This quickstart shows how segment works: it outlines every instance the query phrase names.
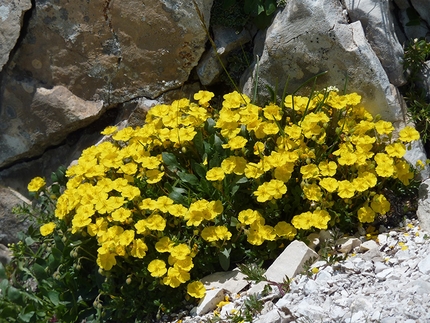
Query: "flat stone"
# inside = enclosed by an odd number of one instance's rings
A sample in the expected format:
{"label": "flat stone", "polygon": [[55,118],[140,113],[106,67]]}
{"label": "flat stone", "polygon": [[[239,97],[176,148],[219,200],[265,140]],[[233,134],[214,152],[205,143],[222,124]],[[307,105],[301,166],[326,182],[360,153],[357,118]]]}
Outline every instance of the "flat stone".
{"label": "flat stone", "polygon": [[196,309],[196,315],[202,315],[207,313],[216,309],[218,303],[219,303],[225,299],[225,296],[227,291],[222,289],[214,289],[210,290],[207,290],[205,295],[201,300],[199,304]]}
{"label": "flat stone", "polygon": [[239,269],[232,270],[234,271],[219,272],[209,275],[205,277],[200,280],[205,286],[206,290],[215,289],[222,289],[226,290],[232,294],[238,293],[242,290],[249,284],[247,280],[245,275],[240,272]]}

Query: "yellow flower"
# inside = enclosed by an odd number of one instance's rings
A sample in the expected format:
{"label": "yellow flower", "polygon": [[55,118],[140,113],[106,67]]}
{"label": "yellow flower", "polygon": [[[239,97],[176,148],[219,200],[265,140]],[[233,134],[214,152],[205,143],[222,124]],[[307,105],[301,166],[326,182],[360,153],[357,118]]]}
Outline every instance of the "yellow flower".
{"label": "yellow flower", "polygon": [[292,225],[297,229],[309,230],[313,225],[312,213],[308,211],[309,212],[305,212],[298,215],[295,215],[291,221]]}
{"label": "yellow flower", "polygon": [[248,209],[240,212],[239,211],[238,219],[241,223],[249,225],[251,224],[260,218],[261,218],[261,214],[258,211],[250,209]]}
{"label": "yellow flower", "polygon": [[120,208],[116,210],[111,213],[112,219],[115,221],[121,222],[125,222],[131,215],[131,210],[127,209],[120,207],[122,208]]}
{"label": "yellow flower", "polygon": [[388,154],[391,157],[395,157],[402,158],[404,155],[406,151],[404,144],[400,143],[397,142],[386,146],[385,149],[385,150]]}
{"label": "yellow flower", "polygon": [[313,213],[313,226],[319,229],[326,230],[328,227],[328,222],[329,222],[331,218],[329,214],[326,210],[315,210]]}
{"label": "yellow flower", "polygon": [[118,240],[119,244],[123,246],[127,246],[134,240],[135,232],[134,230],[126,230],[121,234],[119,235]]}
{"label": "yellow flower", "polygon": [[101,254],[99,253],[96,261],[100,268],[101,268],[108,271],[116,264],[115,254],[113,253],[109,253]]}
{"label": "yellow flower", "polygon": [[42,236],[46,236],[52,233],[54,230],[56,226],[57,225],[53,222],[50,222],[45,224],[40,227],[40,232]]}
{"label": "yellow flower", "polygon": [[109,126],[105,128],[101,133],[101,134],[106,136],[111,134],[115,132],[116,130],[117,132],[118,127],[114,126]]}
{"label": "yellow flower", "polygon": [[253,196],[254,194],[257,198],[257,201],[261,203],[263,203],[267,201],[272,199],[273,197],[271,193],[268,188],[268,184],[269,183],[265,182],[259,186],[256,191],[253,192]]}
{"label": "yellow flower", "polygon": [[383,215],[383,214],[387,213],[390,209],[390,204],[383,194],[376,194],[373,198],[370,205],[373,210],[374,211]]}
{"label": "yellow flower", "polygon": [[149,272],[150,272],[152,277],[160,277],[164,275],[167,271],[166,264],[163,260],[162,260],[157,259],[153,260],[149,263],[147,268]]}
{"label": "yellow flower", "polygon": [[248,140],[241,136],[236,136],[234,137],[229,139],[227,144],[223,144],[222,147],[224,148],[228,148],[232,150],[234,150],[243,148],[246,144]]}
{"label": "yellow flower", "polygon": [[141,220],[138,221],[135,225],[136,231],[138,234],[143,233],[147,230],[145,229],[153,230],[162,231],[165,229],[166,225],[166,221],[161,215],[154,213],[156,214],[151,214],[148,218]]}
{"label": "yellow flower", "polygon": [[164,235],[155,245],[155,249],[159,252],[161,253],[166,252],[170,252],[172,247],[173,247],[173,243],[169,237],[165,236]]}
{"label": "yellow flower", "polygon": [[301,166],[300,171],[300,172],[303,176],[303,179],[308,179],[317,177],[319,174],[319,170],[317,166],[313,164],[308,164],[310,165]]}
{"label": "yellow flower", "polygon": [[40,177],[36,177],[32,179],[28,185],[27,188],[29,192],[37,192],[41,189],[46,185],[46,183],[44,179]]}
{"label": "yellow flower", "polygon": [[202,298],[205,296],[206,290],[206,289],[203,284],[199,281],[195,281],[187,285],[187,293],[191,296],[195,298]]}
{"label": "yellow flower", "polygon": [[183,243],[171,248],[170,252],[172,256],[179,260],[184,260],[191,252],[190,248],[185,244],[184,245]]}
{"label": "yellow flower", "polygon": [[148,170],[144,173],[147,177],[147,182],[150,184],[154,184],[160,182],[164,174],[164,172],[161,172],[157,169],[151,169],[153,170]]}
{"label": "yellow flower", "polygon": [[331,177],[335,175],[336,173],[337,168],[337,164],[333,161],[327,162],[328,161],[323,161],[318,164],[318,165],[321,175],[325,176],[329,176]]}
{"label": "yellow flower", "polygon": [[404,142],[411,142],[419,139],[420,137],[420,135],[418,131],[412,127],[410,126],[406,126],[406,127],[402,129],[399,133],[399,140],[403,141]]}
{"label": "yellow flower", "polygon": [[338,186],[338,182],[335,178],[327,177],[329,178],[324,178],[319,181],[319,185],[329,192],[331,193],[335,191],[337,191],[336,190]]}
{"label": "yellow flower", "polygon": [[354,164],[357,160],[357,155],[351,152],[344,152],[346,153],[341,153],[341,155],[338,159],[339,166],[340,165],[354,165]]}
{"label": "yellow flower", "polygon": [[382,120],[379,120],[379,121],[375,123],[375,127],[376,131],[380,134],[387,134],[387,135],[391,134],[394,129],[394,128],[391,122],[386,121]]}
{"label": "yellow flower", "polygon": [[344,199],[351,198],[354,196],[355,192],[355,188],[353,184],[347,180],[343,180],[338,182],[338,193],[339,197],[344,198]]}
{"label": "yellow flower", "polygon": [[225,174],[222,168],[220,167],[213,167],[215,168],[211,168],[206,174],[206,179],[210,181],[220,181],[224,179],[225,178]]}
{"label": "yellow flower", "polygon": [[138,258],[143,258],[146,254],[146,252],[148,249],[147,245],[145,243],[142,239],[135,239],[133,242],[133,246],[131,252],[130,251],[131,256]]}
{"label": "yellow flower", "polygon": [[287,191],[287,188],[283,181],[273,179],[268,182],[264,183],[267,185],[267,190],[270,195],[274,198],[276,199],[280,199]]}
{"label": "yellow flower", "polygon": [[322,198],[322,192],[319,186],[315,184],[307,184],[303,187],[303,191],[305,196],[308,200],[315,201],[320,201]]}
{"label": "yellow flower", "polygon": [[206,91],[201,90],[193,95],[194,99],[198,101],[200,105],[205,105],[214,97],[214,93],[207,91]]}
{"label": "yellow flower", "polygon": [[277,223],[274,228],[276,235],[280,237],[283,237],[289,240],[293,240],[297,233],[297,230],[290,224],[284,221],[281,221]]}
{"label": "yellow flower", "polygon": [[370,206],[364,206],[360,208],[357,213],[359,221],[362,223],[369,223],[373,222],[375,217],[375,213]]}

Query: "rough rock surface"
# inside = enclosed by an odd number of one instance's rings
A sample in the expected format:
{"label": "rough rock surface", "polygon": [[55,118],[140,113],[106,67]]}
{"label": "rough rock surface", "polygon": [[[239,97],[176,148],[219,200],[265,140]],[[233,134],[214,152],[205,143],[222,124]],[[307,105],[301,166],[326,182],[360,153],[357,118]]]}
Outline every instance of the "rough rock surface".
{"label": "rough rock surface", "polygon": [[[19,46],[0,75],[0,131],[2,135],[0,153],[0,168],[19,158],[33,156],[42,152],[45,142],[39,142],[34,133],[27,133],[26,129],[42,131],[48,128],[37,129],[39,120],[29,108],[36,105],[42,114],[50,114],[49,105],[43,108],[37,101],[40,95],[40,88],[50,89],[62,85],[78,98],[85,101],[102,102],[104,107],[111,107],[141,97],[154,98],[167,91],[181,86],[188,79],[190,72],[197,64],[205,48],[206,36],[192,1],[179,2],[170,0],[156,1],[116,1],[112,0],[78,1],[58,1],[37,1]],[[196,1],[208,25],[212,0],[206,1]],[[59,126],[49,130],[51,134],[59,130]],[[36,145],[41,149],[33,149]]]}
{"label": "rough rock surface", "polygon": [[345,0],[344,3],[347,9],[351,22],[360,21],[364,30],[367,39],[380,61],[389,79],[390,83],[396,86],[402,86],[406,81],[403,72],[403,67],[402,63],[403,57],[403,49],[399,41],[395,32],[394,23],[389,1],[365,0],[359,1],[349,0]]}
{"label": "rough rock surface", "polygon": [[29,222],[19,218],[12,213],[12,209],[18,205],[22,205],[25,201],[28,204],[32,203],[26,199],[21,195],[15,191],[9,188],[0,185],[0,243],[6,245],[18,241],[18,232],[26,230],[29,224]]}
{"label": "rough rock surface", "polygon": [[20,34],[23,21],[23,17],[24,13],[30,9],[32,5],[30,0],[14,0],[12,1],[1,1],[0,4],[0,72],[9,59],[9,55],[11,51],[15,46]]}
{"label": "rough rock surface", "polygon": [[[22,158],[34,156],[40,154],[48,147],[59,143],[66,138],[68,134],[89,124],[99,117],[103,111],[103,102],[98,102],[86,101],[76,96],[66,88],[62,86],[57,86],[51,89],[39,88],[35,91],[31,105],[20,111],[13,112],[7,124],[4,132],[0,133],[0,167],[20,157]],[[6,92],[6,96],[18,99],[14,93]]]}
{"label": "rough rock surface", "polygon": [[[373,114],[380,114],[385,120],[394,121],[403,119],[399,101],[378,58],[366,39],[362,26],[359,21],[348,24],[339,1],[331,0],[292,0],[287,2],[286,7],[276,15],[272,24],[266,32],[263,44],[256,45],[255,54],[260,56],[259,63],[255,62],[243,79],[243,89],[246,94],[252,94],[255,86],[255,78],[258,77],[258,90],[261,97],[269,97],[266,86],[273,87],[277,84],[278,95],[280,98],[287,83],[287,93],[292,93],[307,80],[321,72],[328,71],[325,75],[319,77],[317,83],[318,87],[336,86],[342,90],[346,83],[348,91],[357,92],[363,96],[362,104]],[[310,82],[308,88],[314,83]]]}
{"label": "rough rock surface", "polygon": [[[196,66],[204,49],[206,34],[202,27],[192,1],[181,2],[168,0],[159,1],[153,0],[143,2],[138,0],[122,1],[106,0],[84,1],[38,1],[30,19],[27,32],[17,53],[12,59],[15,67],[12,72],[27,75],[46,87],[57,85],[64,85],[74,94],[86,100],[102,100],[108,104],[118,103],[142,96],[153,98],[170,89],[181,86],[187,79],[192,68]],[[206,1],[196,1],[208,24],[212,0]]]}

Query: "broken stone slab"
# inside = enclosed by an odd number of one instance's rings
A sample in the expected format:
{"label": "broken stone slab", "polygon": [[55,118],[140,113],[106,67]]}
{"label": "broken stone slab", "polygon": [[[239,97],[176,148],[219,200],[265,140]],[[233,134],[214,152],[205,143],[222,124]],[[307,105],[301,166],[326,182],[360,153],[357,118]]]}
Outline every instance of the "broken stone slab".
{"label": "broken stone slab", "polygon": [[[285,8],[277,13],[270,27],[264,32],[264,37],[256,37],[256,42],[263,38],[263,43],[256,44],[254,54],[259,57],[246,72],[241,81],[243,92],[252,97],[256,86],[258,91],[257,101],[264,102],[271,98],[270,92],[267,88],[277,89],[277,96],[281,98],[286,85],[286,93],[292,93],[312,77],[319,73],[328,72],[318,78],[316,84],[318,89],[330,86],[335,86],[342,90],[346,84],[347,92],[358,92],[362,97],[362,105],[373,115],[381,115],[382,119],[389,121],[403,120],[403,114],[399,98],[395,89],[391,84],[385,71],[377,56],[367,40],[361,23],[357,21],[349,24],[343,14],[341,3],[336,0],[292,0],[287,2]],[[309,93],[312,82],[302,88],[303,93]]]}
{"label": "broken stone slab", "polygon": [[197,307],[193,310],[194,314],[200,316],[214,310],[217,306],[217,304],[224,300],[226,295],[227,295],[227,291],[223,289],[210,289],[212,290],[207,290],[205,295],[201,300]]}
{"label": "broken stone slab", "polygon": [[32,6],[31,0],[13,0],[9,1],[1,1],[0,4],[0,73],[4,65],[8,62],[10,53],[15,46],[18,39],[20,35],[23,22],[24,13],[29,10]]}
{"label": "broken stone slab", "polygon": [[349,253],[355,248],[361,245],[362,244],[361,240],[357,238],[353,238],[349,237],[350,238],[345,238],[339,242],[340,246],[340,247],[338,250],[343,253]]}
{"label": "broken stone slab", "polygon": [[200,280],[205,286],[206,290],[219,289],[227,290],[230,294],[236,294],[243,290],[249,283],[248,282],[245,275],[237,268],[232,271],[219,272],[209,275],[205,277]]}
{"label": "broken stone slab", "polygon": [[403,49],[397,37],[395,30],[393,17],[390,8],[390,4],[388,1],[368,0],[355,1],[353,0],[344,0],[343,2],[346,8],[351,21],[360,21],[363,27],[366,37],[374,52],[375,52],[388,76],[390,83],[396,86],[401,86],[407,82],[403,74]]}
{"label": "broken stone slab", "polygon": [[[318,254],[307,246],[304,242],[295,240],[291,242],[266,271],[264,275],[268,281],[279,283],[283,283],[286,277],[290,280],[299,273],[303,271],[306,262],[318,259]],[[262,292],[267,283],[268,282],[260,282],[249,289],[247,294],[257,294]]]}
{"label": "broken stone slab", "polygon": [[366,252],[370,250],[374,249],[378,250],[379,246],[379,245],[376,241],[372,240],[369,240],[364,242],[359,245],[359,252]]}

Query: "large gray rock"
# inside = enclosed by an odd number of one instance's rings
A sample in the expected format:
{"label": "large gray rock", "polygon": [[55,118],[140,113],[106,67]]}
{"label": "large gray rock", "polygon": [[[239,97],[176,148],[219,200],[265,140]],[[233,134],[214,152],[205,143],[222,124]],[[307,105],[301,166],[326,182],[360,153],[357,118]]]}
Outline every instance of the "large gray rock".
{"label": "large gray rock", "polygon": [[12,209],[15,207],[24,203],[29,204],[31,203],[19,193],[9,188],[0,185],[0,244],[8,245],[10,243],[14,243],[18,241],[18,233],[27,229],[29,225],[29,222],[12,213]]}
{"label": "large gray rock", "polygon": [[10,52],[15,46],[20,34],[23,21],[24,13],[30,9],[32,5],[30,0],[0,0],[0,72],[9,59]]}
{"label": "large gray rock", "polygon": [[[19,109],[14,110],[10,107],[6,107],[6,112],[2,117],[2,122],[3,130],[0,134],[0,167],[5,165],[20,158],[31,157],[42,153],[48,147],[59,143],[66,138],[68,134],[89,124],[98,118],[103,111],[103,102],[98,102],[86,101],[76,96],[63,86],[57,86],[51,89],[41,88],[36,89],[31,102],[29,106],[20,106]],[[21,100],[14,92],[5,91],[4,95],[9,98],[16,101]]]}
{"label": "large gray rock", "polygon": [[[380,114],[383,119],[391,121],[402,120],[403,116],[399,100],[378,58],[366,39],[362,26],[359,21],[348,24],[342,12],[342,7],[339,1],[333,0],[290,0],[284,9],[276,15],[272,24],[266,32],[264,43],[256,45],[256,52],[260,57],[259,64],[254,64],[242,80],[244,92],[251,96],[254,90],[256,76],[260,100],[269,98],[267,87],[277,88],[278,98],[282,95],[284,85],[288,83],[286,92],[291,93],[307,80],[317,74],[327,70],[325,75],[318,78],[317,87],[336,86],[342,90],[346,83],[348,92],[358,92],[363,98],[362,103],[373,114]],[[305,88],[309,94],[309,87]]]}
{"label": "large gray rock", "polygon": [[360,21],[363,27],[367,40],[378,57],[391,83],[396,86],[400,86],[405,84],[406,80],[403,74],[403,67],[402,62],[404,52],[395,32],[393,18],[390,9],[390,4],[388,1],[368,0],[357,1],[351,0],[344,0],[351,22]]}

